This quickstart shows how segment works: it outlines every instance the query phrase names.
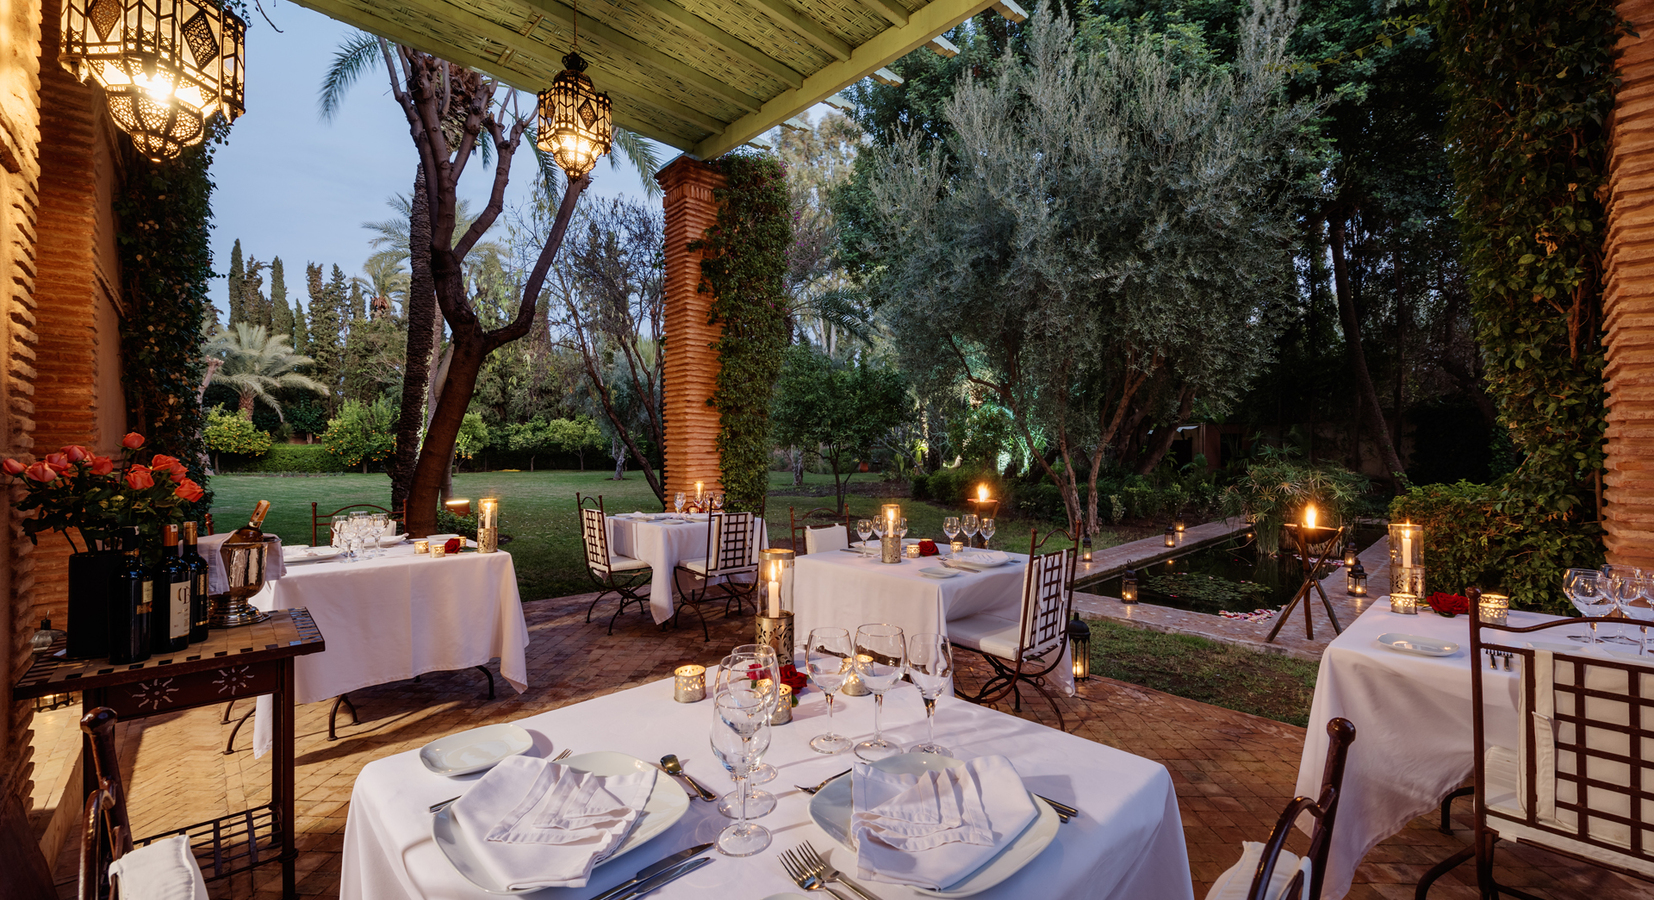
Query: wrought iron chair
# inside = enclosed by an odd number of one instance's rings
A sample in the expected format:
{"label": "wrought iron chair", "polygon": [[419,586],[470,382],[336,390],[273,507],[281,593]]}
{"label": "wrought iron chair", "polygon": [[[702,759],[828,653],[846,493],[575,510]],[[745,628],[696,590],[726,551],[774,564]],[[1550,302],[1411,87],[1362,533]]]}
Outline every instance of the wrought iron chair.
{"label": "wrought iron chair", "polygon": [[840,516],[837,510],[825,507],[814,508],[800,515],[793,508],[789,507],[790,530],[793,550],[800,555],[849,547],[853,523],[847,512],[844,516],[841,533],[833,533],[842,526],[837,521],[824,525],[810,525],[812,519],[826,519],[835,520]]}
{"label": "wrought iron chair", "polygon": [[[725,596],[725,617],[729,617],[731,604],[740,612],[744,612],[744,598],[753,593],[758,583],[754,529],[756,518],[752,512],[724,512],[711,514],[708,524],[705,554],[702,558],[680,561],[674,569],[673,578],[678,591],[679,601],[673,617],[675,622],[685,605],[692,606],[702,621],[704,639],[710,640],[709,630],[700,605],[710,599],[713,588],[721,588]],[[702,583],[698,589],[685,591],[680,576],[685,574]],[[736,576],[753,575],[752,581],[742,581]]]}
{"label": "wrought iron chair", "polygon": [[[1265,844],[1244,844],[1242,858],[1214,882],[1205,900],[1319,900],[1338,807],[1348,750],[1356,735],[1356,727],[1347,719],[1339,717],[1327,722],[1329,742],[1320,795],[1316,798],[1298,796],[1287,805]],[[1299,818],[1307,812],[1314,820],[1308,852],[1300,859],[1284,851],[1284,845]],[[1279,866],[1284,857],[1287,867]]]}
{"label": "wrought iron chair", "polygon": [[[1472,665],[1472,709],[1476,756],[1473,770],[1475,827],[1471,846],[1436,865],[1419,882],[1414,897],[1424,900],[1435,880],[1467,859],[1475,858],[1477,882],[1484,897],[1505,893],[1527,899],[1534,895],[1498,883],[1494,875],[1495,847],[1502,840],[1537,848],[1645,881],[1654,881],[1654,728],[1654,668],[1587,652],[1560,639],[1546,640],[1545,630],[1580,624],[1581,619],[1558,619],[1524,627],[1473,620],[1470,624],[1470,658],[1478,662],[1489,649],[1517,662],[1517,728],[1514,735],[1489,734],[1483,702],[1508,702],[1509,687],[1501,674],[1491,681],[1483,665]],[[1495,742],[1513,739],[1514,749]]]}
{"label": "wrought iron chair", "polygon": [[312,502],[312,531],[311,546],[317,546],[321,528],[326,525],[330,528],[333,516],[356,510],[372,510],[385,513],[400,524],[406,522],[403,509],[393,510],[373,504],[363,503],[351,504],[326,513],[320,513],[317,502]]}
{"label": "wrought iron chair", "polygon": [[609,624],[608,634],[612,634],[615,622],[630,602],[638,604],[640,611],[647,611],[648,598],[637,593],[652,574],[648,562],[613,553],[610,546],[606,515],[602,496],[583,496],[577,492],[576,499],[580,518],[587,573],[601,590],[588,608],[586,619],[588,625],[595,606],[610,594],[618,594],[618,606]]}
{"label": "wrought iron chair", "polygon": [[1014,708],[1020,712],[1020,684],[1029,684],[1045,698],[1059,718],[1059,727],[1066,729],[1065,717],[1045,681],[1062,664],[1077,552],[1067,547],[1042,554],[1038,552],[1044,542],[1032,531],[1019,615],[1015,621],[987,612],[948,623],[949,640],[954,646],[979,653],[995,671],[974,695],[955,685],[958,696],[981,705],[1009,696],[1013,697]]}
{"label": "wrought iron chair", "polygon": [[123,884],[120,890],[112,890],[111,865],[129,855],[151,855],[139,869],[149,871],[152,880],[158,866],[163,880],[177,877],[194,879],[196,892],[205,897],[205,884],[186,831],[183,846],[168,841],[177,841],[178,832],[147,839],[135,850],[114,739],[116,716],[112,710],[100,707],[86,714],[81,721],[81,728],[86,737],[95,785],[83,807],[78,896],[79,900],[100,900],[128,892]]}

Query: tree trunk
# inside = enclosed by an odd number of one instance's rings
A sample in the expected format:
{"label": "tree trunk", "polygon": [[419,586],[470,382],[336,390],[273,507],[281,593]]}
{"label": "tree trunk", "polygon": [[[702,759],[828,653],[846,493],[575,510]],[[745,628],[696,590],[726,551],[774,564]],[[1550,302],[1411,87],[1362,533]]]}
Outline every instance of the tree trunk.
{"label": "tree trunk", "polygon": [[613,480],[619,481],[624,479],[626,456],[627,450],[619,437],[611,438],[611,456],[614,462],[614,469]]}
{"label": "tree trunk", "polygon": [[417,167],[415,186],[411,199],[410,232],[410,277],[407,308],[408,326],[405,372],[401,395],[395,455],[392,462],[392,510],[405,510],[418,455],[430,369],[432,336],[441,332],[436,326],[437,307],[430,267],[430,220],[424,170],[422,165]]}
{"label": "tree trunk", "polygon": [[1192,410],[1193,392],[1189,387],[1182,389],[1178,413],[1175,420],[1165,425],[1155,436],[1151,444],[1136,469],[1137,474],[1145,476],[1153,472],[1165,456],[1175,439],[1179,429],[1186,421]]}
{"label": "tree trunk", "polygon": [[243,393],[239,395],[239,409],[243,412],[250,418],[255,409],[256,395],[249,393]]}
{"label": "tree trunk", "polygon": [[1385,478],[1393,490],[1399,490],[1399,481],[1403,468],[1392,443],[1366,360],[1360,336],[1359,317],[1355,307],[1349,282],[1345,253],[1345,217],[1341,215],[1332,217],[1330,223],[1330,236],[1335,292],[1337,296],[1352,371],[1362,403],[1366,427],[1376,441],[1381,461],[1386,471]]}

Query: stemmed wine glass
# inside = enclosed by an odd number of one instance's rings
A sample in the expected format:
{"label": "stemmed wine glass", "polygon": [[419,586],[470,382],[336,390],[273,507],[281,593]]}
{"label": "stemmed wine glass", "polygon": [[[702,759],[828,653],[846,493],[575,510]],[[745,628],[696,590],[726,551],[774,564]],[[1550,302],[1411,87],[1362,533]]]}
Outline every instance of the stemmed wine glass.
{"label": "stemmed wine glass", "polygon": [[956,540],[961,528],[959,517],[955,516],[944,517],[943,524],[943,529],[949,540],[950,544]]}
{"label": "stemmed wine glass", "polygon": [[875,697],[874,723],[875,733],[872,739],[857,743],[855,750],[857,756],[867,761],[875,761],[900,752],[900,747],[882,738],[881,721],[883,695],[899,683],[905,671],[906,642],[903,630],[897,626],[885,624],[870,624],[859,627],[855,636],[853,666],[860,681]]}
{"label": "stemmed wine glass", "polygon": [[[1591,617],[1604,615],[1612,609],[1614,602],[1612,584],[1612,579],[1605,579],[1598,570],[1573,568],[1567,571],[1564,578],[1564,590],[1570,601],[1584,616]],[[1589,643],[1596,643],[1597,634],[1596,623],[1592,621]]]}
{"label": "stemmed wine glass", "polygon": [[387,514],[381,513],[375,513],[371,518],[374,534],[374,557],[384,556],[383,540],[386,533],[390,530],[391,522]]}
{"label": "stemmed wine glass", "polygon": [[770,719],[773,707],[759,691],[742,685],[717,694],[714,701],[715,713],[710,742],[715,755],[731,774],[737,785],[736,822],[723,829],[716,839],[717,848],[726,855],[738,857],[750,856],[767,848],[771,842],[771,834],[765,827],[748,821],[746,811],[749,776],[759,764],[770,743]]}
{"label": "stemmed wine glass", "polygon": [[912,749],[918,752],[948,755],[947,749],[935,743],[934,726],[936,700],[947,689],[953,670],[950,645],[946,637],[932,632],[913,635],[909,642],[907,666],[909,677],[918,689],[925,707],[928,726],[928,739]]}
{"label": "stemmed wine glass", "polygon": [[869,538],[875,532],[875,525],[872,519],[862,518],[857,521],[856,527],[857,533],[861,539],[861,543],[865,546]]}
{"label": "stemmed wine glass", "polygon": [[349,515],[339,514],[332,517],[331,532],[331,547],[340,548],[348,551]]}
{"label": "stemmed wine glass", "polygon": [[[719,669],[714,689],[718,693],[740,688],[756,691],[769,705],[770,715],[774,714],[779,697],[780,674],[778,656],[768,644],[744,644],[736,647],[723,661]],[[754,818],[761,817],[774,810],[777,802],[773,794],[763,791],[749,789],[745,802],[745,815]],[[759,762],[749,773],[749,785],[772,782],[779,774],[772,765]],[[719,813],[735,819],[742,812],[736,809],[733,800],[726,794],[718,804]]]}
{"label": "stemmed wine glass", "polygon": [[990,541],[996,530],[995,519],[990,517],[980,519],[979,530],[983,540],[983,549],[987,549]]}
{"label": "stemmed wine glass", "polygon": [[352,561],[359,561],[366,558],[365,540],[369,529],[369,513],[365,511],[357,511],[350,514],[349,530],[350,540],[350,554]]}
{"label": "stemmed wine glass", "polygon": [[974,539],[980,528],[980,521],[977,515],[973,514],[967,514],[961,518],[961,530],[967,536],[966,544],[967,548],[974,546]]}
{"label": "stemmed wine glass", "polygon": [[1636,621],[1640,629],[1639,656],[1647,656],[1647,632],[1650,623],[1654,623],[1654,578],[1645,575],[1640,579],[1641,587],[1637,598],[1631,601],[1620,601],[1619,608],[1627,618]]}
{"label": "stemmed wine glass", "polygon": [[677,514],[681,515],[685,509],[686,501],[686,497],[684,491],[677,491],[674,497],[674,509]]}
{"label": "stemmed wine glass", "polygon": [[885,531],[885,520],[881,517],[877,517],[871,520],[871,533],[876,537],[882,539]]}
{"label": "stemmed wine glass", "polygon": [[905,539],[909,529],[908,521],[907,517],[899,517],[897,525],[898,533],[899,537]]}
{"label": "stemmed wine glass", "polygon": [[849,632],[844,628],[823,627],[811,629],[806,644],[806,663],[809,676],[824,693],[828,709],[827,731],[811,739],[809,745],[819,753],[832,754],[841,752],[850,746],[850,739],[833,732],[832,725],[835,693],[840,689],[852,670],[852,646]]}

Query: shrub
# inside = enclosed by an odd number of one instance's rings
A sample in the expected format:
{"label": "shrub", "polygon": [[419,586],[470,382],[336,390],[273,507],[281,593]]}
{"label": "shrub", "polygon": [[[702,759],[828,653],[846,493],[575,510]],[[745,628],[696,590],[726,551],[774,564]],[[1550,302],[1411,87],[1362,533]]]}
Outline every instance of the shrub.
{"label": "shrub", "polygon": [[930,480],[931,476],[915,473],[910,480],[910,498],[914,500],[924,500],[931,499],[930,486]]}
{"label": "shrub", "polygon": [[369,405],[350,400],[345,402],[338,416],[329,421],[328,429],[322,436],[323,445],[347,466],[353,468],[361,466],[365,472],[368,465],[388,459],[394,454],[397,410],[388,399],[380,398]]}
{"label": "shrub", "polygon": [[237,458],[225,469],[247,474],[320,474],[344,472],[350,470],[344,461],[320,444],[274,444],[266,454],[257,458]]}
{"label": "shrub", "polygon": [[1367,478],[1358,473],[1327,463],[1309,464],[1287,452],[1264,447],[1256,459],[1249,463],[1243,476],[1226,490],[1224,496],[1225,512],[1230,515],[1244,514],[1255,527],[1260,551],[1270,553],[1278,551],[1281,525],[1298,516],[1306,503],[1312,503],[1317,507],[1322,525],[1349,522],[1357,502],[1370,486]]}
{"label": "shrub", "polygon": [[209,411],[203,436],[208,449],[215,453],[250,457],[265,454],[272,445],[271,435],[256,428],[250,416],[238,411],[229,413],[219,406]]}

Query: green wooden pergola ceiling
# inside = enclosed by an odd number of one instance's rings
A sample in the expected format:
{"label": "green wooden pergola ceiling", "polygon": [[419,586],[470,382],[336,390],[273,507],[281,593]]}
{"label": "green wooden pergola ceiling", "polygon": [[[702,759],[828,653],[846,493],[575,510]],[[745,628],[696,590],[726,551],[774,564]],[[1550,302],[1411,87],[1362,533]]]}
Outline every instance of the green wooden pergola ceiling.
{"label": "green wooden pergola ceiling", "polygon": [[[1022,11],[1006,0],[823,0],[581,0],[578,15],[580,50],[596,88],[611,95],[616,124],[704,159],[711,159],[760,135],[992,5],[1010,17]],[[570,47],[577,15],[572,4],[551,0],[294,0],[301,5],[364,30],[478,70],[521,90],[536,92],[550,85]]]}

